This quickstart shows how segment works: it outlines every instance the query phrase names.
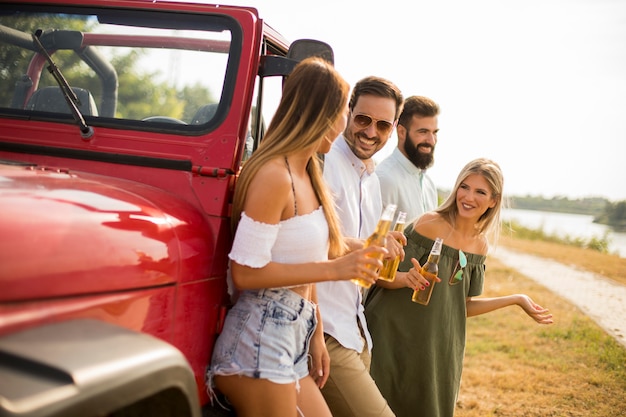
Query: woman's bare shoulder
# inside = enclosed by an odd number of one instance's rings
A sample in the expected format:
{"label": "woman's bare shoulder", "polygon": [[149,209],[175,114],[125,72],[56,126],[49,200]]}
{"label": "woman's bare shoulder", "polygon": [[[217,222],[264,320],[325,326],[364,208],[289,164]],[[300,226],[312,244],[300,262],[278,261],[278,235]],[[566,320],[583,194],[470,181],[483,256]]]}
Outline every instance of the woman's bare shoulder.
{"label": "woman's bare shoulder", "polygon": [[439,213],[432,211],[423,214],[416,219],[416,225],[427,224],[440,220],[443,220],[442,216]]}
{"label": "woman's bare shoulder", "polygon": [[479,255],[483,255],[485,256],[488,254],[489,250],[489,242],[487,238],[484,234],[479,234],[476,240],[474,249],[472,252]]}
{"label": "woman's bare shoulder", "polygon": [[282,188],[286,186],[291,187],[291,180],[284,159],[276,157],[263,164],[258,170],[251,182],[251,183],[255,188],[268,189]]}
{"label": "woman's bare shoulder", "polygon": [[426,212],[416,220],[414,224],[414,230],[418,233],[426,237],[434,239],[434,238],[439,236],[450,227],[440,214],[436,212]]}
{"label": "woman's bare shoulder", "polygon": [[249,185],[244,206],[244,210],[254,219],[268,223],[276,223],[281,219],[284,208],[293,199],[292,190],[291,179],[283,160],[281,165],[281,158],[275,158],[259,168]]}

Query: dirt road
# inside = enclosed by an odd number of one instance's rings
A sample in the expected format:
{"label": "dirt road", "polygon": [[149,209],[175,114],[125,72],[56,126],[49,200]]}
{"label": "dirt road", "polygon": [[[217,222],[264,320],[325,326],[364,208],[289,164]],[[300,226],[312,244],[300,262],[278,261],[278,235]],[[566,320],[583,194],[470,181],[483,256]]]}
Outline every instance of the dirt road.
{"label": "dirt road", "polygon": [[524,275],[543,285],[555,293],[576,305],[611,335],[620,343],[626,347],[626,286],[618,284],[601,276],[549,260],[542,258],[517,252],[498,246],[492,256],[508,266],[515,269]]}

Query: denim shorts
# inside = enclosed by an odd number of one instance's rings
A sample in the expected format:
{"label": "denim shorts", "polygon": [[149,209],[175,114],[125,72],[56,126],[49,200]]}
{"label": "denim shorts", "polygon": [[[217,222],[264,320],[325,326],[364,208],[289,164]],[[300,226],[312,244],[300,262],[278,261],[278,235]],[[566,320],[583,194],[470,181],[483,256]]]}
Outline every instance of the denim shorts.
{"label": "denim shorts", "polygon": [[217,375],[242,375],[254,378],[267,379],[275,383],[283,384],[297,382],[308,374],[308,353],[310,340],[317,324],[315,305],[289,289],[264,289],[256,291],[242,291],[235,305],[228,312],[223,329],[216,342],[211,363],[207,373],[208,389],[212,391],[212,376]]}

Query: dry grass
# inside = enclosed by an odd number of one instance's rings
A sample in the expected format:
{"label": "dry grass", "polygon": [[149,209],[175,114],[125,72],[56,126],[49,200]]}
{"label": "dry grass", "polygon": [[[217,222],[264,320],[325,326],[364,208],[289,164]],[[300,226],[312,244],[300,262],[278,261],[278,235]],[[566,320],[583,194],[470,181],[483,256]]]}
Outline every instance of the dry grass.
{"label": "dry grass", "polygon": [[[605,417],[626,416],[626,350],[577,308],[538,284],[492,258],[487,259],[488,270],[484,296],[495,296],[523,292],[531,296],[535,301],[551,310],[556,322],[550,326],[538,325],[517,308],[509,308],[469,319],[465,365],[456,417],[522,416],[551,417]],[[541,242],[514,241],[509,238],[502,238],[501,245],[554,259],[564,263],[585,265],[585,269],[597,272],[604,271],[614,279],[626,284],[626,265],[624,260],[616,256],[591,253],[587,250],[571,248],[556,244],[545,245]]]}
{"label": "dry grass", "polygon": [[626,285],[626,258],[622,258],[616,255],[604,254],[596,251],[550,242],[546,242],[539,240],[533,240],[517,239],[510,237],[502,236],[499,241],[499,245],[534,255],[550,258],[565,265],[574,266],[599,274]]}

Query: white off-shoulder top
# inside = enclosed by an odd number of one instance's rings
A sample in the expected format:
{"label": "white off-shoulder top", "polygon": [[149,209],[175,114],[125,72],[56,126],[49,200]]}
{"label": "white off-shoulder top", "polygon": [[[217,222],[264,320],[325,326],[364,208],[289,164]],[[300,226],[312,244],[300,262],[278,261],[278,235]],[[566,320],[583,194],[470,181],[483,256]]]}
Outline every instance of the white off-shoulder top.
{"label": "white off-shoulder top", "polygon": [[269,224],[256,221],[243,212],[236,231],[232,249],[229,255],[230,259],[240,264],[254,268],[260,268],[271,262],[291,264],[328,260],[329,238],[328,225],[321,206],[313,212],[303,215],[298,215],[282,221],[277,224]]}

